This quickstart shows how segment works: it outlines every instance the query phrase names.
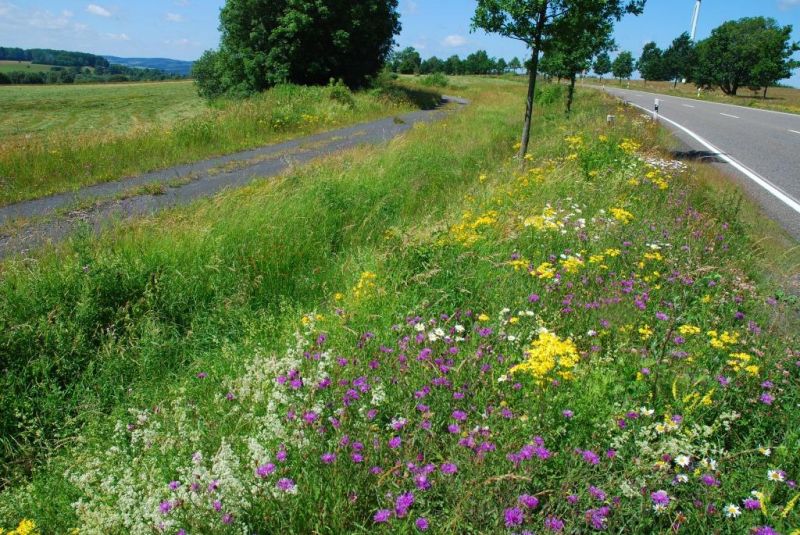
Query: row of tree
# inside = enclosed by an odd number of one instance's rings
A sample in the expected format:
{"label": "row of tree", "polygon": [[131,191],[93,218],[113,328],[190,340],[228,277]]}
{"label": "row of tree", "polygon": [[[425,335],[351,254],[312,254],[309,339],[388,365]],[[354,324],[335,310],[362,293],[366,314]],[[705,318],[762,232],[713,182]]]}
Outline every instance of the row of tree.
{"label": "row of tree", "polygon": [[93,69],[88,67],[54,67],[49,71],[42,72],[30,71],[16,71],[0,73],[0,85],[35,84],[35,85],[52,84],[97,83],[131,82],[150,81],[160,81],[186,78],[183,76],[154,69],[131,68],[119,65],[110,65],[106,67],[99,66]]}
{"label": "row of tree", "polygon": [[503,58],[491,58],[486,51],[481,50],[469,55],[463,61],[457,54],[445,59],[441,59],[435,56],[422,60],[421,55],[412,46],[401,50],[393,51],[387,59],[386,66],[393,72],[403,74],[425,74],[442,73],[450,75],[481,74],[503,74],[509,72],[516,72],[524,67],[517,56],[508,61]]}
{"label": "row of tree", "polygon": [[103,57],[87,53],[47,49],[27,49],[7,47],[0,47],[0,60],[9,61],[30,62],[35,64],[50,65],[68,67],[109,67],[109,62]]}
{"label": "row of tree", "polygon": [[[762,90],[765,98],[768,89],[782,80],[790,77],[793,70],[800,67],[800,61],[793,59],[793,55],[800,50],[800,44],[791,41],[792,25],[781,26],[773,18],[755,17],[726,22],[714,30],[707,39],[694,43],[686,32],[674,40],[665,51],[654,42],[647,43],[635,65],[644,81],[671,81],[675,84],[684,79],[706,89],[719,88],[727,95],[736,95],[740,88],[747,87],[754,91]],[[622,52],[616,60],[625,65],[617,69],[609,65],[607,58],[598,57],[594,64],[594,70],[600,77],[611,71],[619,80],[629,78],[633,73],[634,67],[633,56],[628,52]]]}

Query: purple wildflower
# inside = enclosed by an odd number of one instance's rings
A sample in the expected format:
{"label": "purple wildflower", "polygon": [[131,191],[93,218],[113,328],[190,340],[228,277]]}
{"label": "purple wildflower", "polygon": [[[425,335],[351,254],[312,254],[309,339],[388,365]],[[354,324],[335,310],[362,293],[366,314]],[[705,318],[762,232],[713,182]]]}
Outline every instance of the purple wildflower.
{"label": "purple wildflower", "polygon": [[406,516],[409,510],[414,503],[415,499],[414,495],[411,491],[407,493],[401,494],[397,497],[395,505],[395,513],[398,518],[402,518]]}
{"label": "purple wildflower", "polygon": [[389,440],[388,444],[391,449],[396,449],[400,447],[402,442],[402,441],[401,437],[397,436],[395,436]]}
{"label": "purple wildflower", "polygon": [[260,478],[265,478],[271,474],[275,471],[276,467],[273,463],[268,463],[258,467],[256,470],[256,476]]}
{"label": "purple wildflower", "polygon": [[282,478],[277,482],[276,487],[283,492],[291,493],[295,491],[296,487],[295,483],[291,479],[287,478]]}
{"label": "purple wildflower", "polygon": [[159,508],[161,514],[165,515],[169,513],[172,509],[173,508],[173,504],[169,501],[164,501],[160,503]]}
{"label": "purple wildflower", "polygon": [[514,507],[505,509],[504,514],[505,527],[509,528],[515,527],[522,524],[524,520],[524,515],[521,509]]}
{"label": "purple wildflower", "polygon": [[322,462],[326,464],[332,464],[336,459],[336,454],[334,453],[324,453],[321,457]]}
{"label": "purple wildflower", "polygon": [[415,521],[415,525],[418,530],[421,531],[427,531],[429,528],[429,524],[428,520],[424,517],[420,517]]}
{"label": "purple wildflower", "polygon": [[743,502],[745,509],[750,510],[758,510],[761,508],[761,504],[759,500],[754,498],[748,498],[743,501]]}
{"label": "purple wildflower", "polygon": [[557,517],[553,516],[548,516],[545,520],[544,525],[545,529],[553,533],[560,533],[564,530],[565,525],[564,521]]}
{"label": "purple wildflower", "polygon": [[539,504],[539,499],[535,496],[524,494],[525,495],[520,495],[518,499],[520,503],[524,506],[529,509],[535,509]]}
{"label": "purple wildflower", "polygon": [[574,417],[574,413],[572,410],[566,409],[562,411],[562,416],[567,419],[570,419]]}
{"label": "purple wildflower", "polygon": [[387,509],[381,509],[376,512],[373,519],[375,523],[385,523],[390,519],[391,515],[391,511]]}
{"label": "purple wildflower", "polygon": [[771,394],[768,392],[764,392],[759,398],[761,402],[762,403],[766,405],[771,405],[775,401],[775,397]]}
{"label": "purple wildflower", "polygon": [[659,508],[663,508],[667,507],[670,503],[670,498],[667,492],[663,490],[659,490],[651,493],[651,499],[655,507]]}
{"label": "purple wildflower", "polygon": [[222,517],[221,521],[223,524],[228,525],[232,523],[234,519],[233,515],[229,513],[225,513]]}
{"label": "purple wildflower", "polygon": [[457,465],[452,463],[443,463],[440,469],[443,474],[451,475],[457,473],[458,469]]}

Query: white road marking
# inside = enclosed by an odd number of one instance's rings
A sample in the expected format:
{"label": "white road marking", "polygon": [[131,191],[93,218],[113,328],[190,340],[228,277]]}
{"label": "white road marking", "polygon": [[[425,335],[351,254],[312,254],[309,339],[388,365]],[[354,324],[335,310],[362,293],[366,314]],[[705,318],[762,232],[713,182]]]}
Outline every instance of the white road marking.
{"label": "white road marking", "polygon": [[686,104],[683,104],[684,107],[691,108],[695,108],[695,106]]}
{"label": "white road marking", "polygon": [[720,113],[720,115],[721,115],[732,118],[736,119],[740,119],[741,118],[737,116],[724,113]]}
{"label": "white road marking", "polygon": [[800,134],[800,131],[792,130],[791,129],[788,131],[796,134]]}
{"label": "white road marking", "polygon": [[[687,128],[674,121],[663,116],[659,117],[678,128],[690,136],[717,156],[728,163],[771,194],[795,212],[800,214],[800,203],[766,179],[729,156],[700,136]],[[647,109],[632,102],[632,104],[646,112],[650,112]]]}

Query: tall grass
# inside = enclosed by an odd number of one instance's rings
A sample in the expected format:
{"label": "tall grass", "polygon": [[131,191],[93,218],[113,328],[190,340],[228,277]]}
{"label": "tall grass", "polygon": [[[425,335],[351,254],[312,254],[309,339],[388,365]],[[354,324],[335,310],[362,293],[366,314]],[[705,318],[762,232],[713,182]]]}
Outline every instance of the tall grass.
{"label": "tall grass", "polygon": [[[768,467],[796,476],[797,400],[792,333],[784,325],[792,303],[764,304],[769,287],[760,288],[749,278],[759,267],[745,232],[730,232],[738,217],[702,194],[689,177],[646,167],[636,158],[661,135],[656,128],[622,109],[613,129],[604,120],[614,105],[595,92],[582,95],[570,120],[558,98],[539,110],[530,160],[522,168],[512,160],[524,87],[499,81],[466,81],[472,106],[438,124],[422,125],[387,147],[352,150],[269,184],[255,185],[109,233],[98,242],[83,238],[32,263],[6,263],[0,283],[1,352],[7,370],[0,383],[6,492],[0,497],[0,526],[31,516],[46,531],[65,532],[74,527],[109,533],[167,531],[338,533],[367,531],[412,533],[426,525],[435,533],[508,533],[565,523],[567,532],[584,532],[596,524],[615,532],[648,533],[670,530],[677,521],[691,532],[740,532],[759,523],[789,524],[798,518],[787,506],[794,493],[788,486],[765,481]],[[539,383],[536,376],[510,374],[546,327],[581,351],[570,372]],[[741,350],[756,356],[764,375],[757,379],[729,368],[726,352],[710,347],[704,330],[740,332]],[[706,511],[744,497],[754,488],[770,494],[766,515],[751,511],[739,524]],[[527,445],[547,448],[550,457],[516,464],[513,455]],[[689,454],[691,484],[672,486],[680,453]],[[751,403],[767,379],[773,381],[773,405]],[[676,329],[685,323],[702,330],[687,342],[675,342]],[[730,385],[704,401],[720,373],[731,376]],[[654,510],[653,494],[663,488],[671,498],[667,508]],[[540,505],[516,512],[520,495],[535,496]],[[417,494],[408,511],[395,506],[401,493]],[[760,336],[734,313],[739,312],[770,336]],[[287,387],[285,375],[299,373],[304,383]],[[282,490],[274,486],[285,476],[298,485]],[[356,442],[363,442],[364,463],[355,461]],[[724,485],[707,485],[699,480],[708,473]],[[677,426],[668,433],[655,431],[663,421]],[[757,446],[771,447],[771,459],[757,452]],[[720,466],[703,468],[713,456]],[[330,465],[321,455],[336,453]]]}
{"label": "tall grass", "polygon": [[[308,87],[283,85],[245,101],[217,101],[212,107],[183,118],[164,120],[156,113],[151,120],[138,121],[118,131],[100,128],[76,132],[67,125],[45,130],[43,135],[10,137],[0,141],[0,205],[66,191],[139,173],[262,145],[297,136],[423,107],[432,107],[439,100],[433,92],[408,92],[399,87],[385,87],[376,91],[352,93],[344,86]],[[109,105],[90,99],[91,106],[103,108],[110,105],[114,113],[136,115],[137,106],[158,107],[158,96],[143,94],[129,100],[115,100]],[[67,109],[81,104],[81,96],[73,94],[83,88],[62,88],[65,93],[63,106]],[[163,83],[164,87],[185,91],[185,84]],[[4,120],[8,121],[16,112],[12,109]],[[28,105],[36,106],[35,97]],[[130,109],[129,102],[134,102],[134,109]],[[42,99],[54,97],[48,93]]]}

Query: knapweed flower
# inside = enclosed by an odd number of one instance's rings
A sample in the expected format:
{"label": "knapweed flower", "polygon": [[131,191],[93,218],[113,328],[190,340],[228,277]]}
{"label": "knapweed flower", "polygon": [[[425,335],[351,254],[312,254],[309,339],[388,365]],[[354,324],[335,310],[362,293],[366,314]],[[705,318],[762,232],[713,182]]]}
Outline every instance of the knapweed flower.
{"label": "knapweed flower", "polygon": [[275,464],[271,463],[267,463],[258,467],[256,470],[257,477],[261,478],[265,478],[274,472],[276,468]]}
{"label": "knapweed flower", "polygon": [[759,510],[761,507],[761,503],[759,499],[753,498],[748,498],[743,500],[743,504],[746,510]]}
{"label": "knapweed flower", "polygon": [[[599,501],[605,501],[606,497],[607,497],[606,493],[602,490],[592,485],[589,488],[589,492],[592,497]],[[574,501],[569,498],[573,497],[571,496],[567,499],[572,503],[577,503],[577,496],[574,496]]]}
{"label": "knapweed flower", "polygon": [[375,523],[387,523],[391,516],[391,511],[387,509],[381,509],[376,512],[373,518]]}
{"label": "knapweed flower", "polygon": [[562,416],[567,419],[570,419],[574,417],[574,413],[572,410],[566,409],[562,411]]}
{"label": "knapweed flower", "polygon": [[762,393],[759,399],[761,403],[765,404],[766,405],[772,405],[775,400],[774,396],[768,392],[763,392],[765,393]]}
{"label": "knapweed flower", "polygon": [[450,475],[455,474],[458,470],[458,468],[456,464],[450,463],[443,463],[440,468],[441,472],[444,474]]}
{"label": "knapweed flower", "polygon": [[602,530],[606,528],[607,518],[611,510],[609,506],[602,506],[604,507],[588,510],[585,514],[585,520],[594,530]]}
{"label": "knapweed flower", "polygon": [[297,490],[296,486],[293,480],[288,478],[281,478],[276,485],[277,488],[282,491],[289,494],[296,494]]}
{"label": "knapweed flower", "polygon": [[407,515],[408,511],[412,506],[414,504],[415,500],[414,494],[412,492],[408,492],[399,495],[396,500],[395,505],[395,513],[398,518],[403,518]]}
{"label": "knapweed flower", "polygon": [[394,449],[398,449],[401,445],[402,441],[401,437],[397,436],[391,438],[388,443],[389,448]]}
{"label": "knapweed flower", "polygon": [[671,500],[667,492],[663,490],[659,490],[651,493],[651,500],[653,504],[653,507],[656,512],[661,512],[665,510],[669,505]]}
{"label": "knapweed flower", "polygon": [[770,526],[762,526],[754,527],[751,531],[751,535],[780,535],[779,532]]}
{"label": "knapweed flower", "polygon": [[518,501],[524,506],[529,509],[535,509],[539,504],[539,499],[534,496],[525,494],[519,496]]}
{"label": "knapweed flower", "polygon": [[504,514],[504,519],[506,528],[511,528],[519,526],[523,523],[524,519],[524,515],[521,509],[514,507],[505,509]]}
{"label": "knapweed flower", "polygon": [[545,520],[544,525],[545,529],[553,533],[560,533],[564,530],[565,525],[564,521],[557,517],[553,516],[548,516]]}
{"label": "knapweed flower", "polygon": [[462,422],[466,420],[467,418],[467,413],[463,411],[459,410],[456,410],[452,412],[451,417],[456,420]]}
{"label": "knapweed flower", "polygon": [[321,457],[322,462],[326,464],[332,464],[336,459],[336,454],[334,453],[323,453]]}
{"label": "knapweed flower", "polygon": [[421,531],[427,531],[429,528],[429,524],[428,520],[424,517],[420,517],[415,521],[415,525],[418,530]]}

